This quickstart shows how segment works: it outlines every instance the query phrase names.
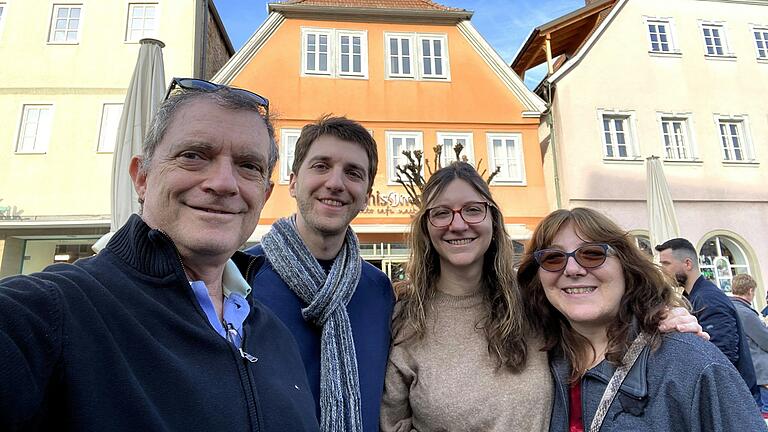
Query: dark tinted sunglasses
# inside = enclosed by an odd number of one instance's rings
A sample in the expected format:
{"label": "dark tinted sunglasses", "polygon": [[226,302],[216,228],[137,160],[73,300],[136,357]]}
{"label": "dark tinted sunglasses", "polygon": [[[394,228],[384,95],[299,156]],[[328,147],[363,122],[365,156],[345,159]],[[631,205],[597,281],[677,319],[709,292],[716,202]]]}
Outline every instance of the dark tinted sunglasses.
{"label": "dark tinted sunglasses", "polygon": [[242,95],[253,100],[265,110],[265,114],[268,114],[269,108],[269,101],[264,97],[248,90],[214,83],[200,79],[188,78],[173,78],[171,83],[165,96],[166,101],[174,92],[177,89],[208,92],[211,92],[221,88],[227,88],[231,91]]}
{"label": "dark tinted sunglasses", "polygon": [[610,245],[603,243],[593,243],[582,246],[571,252],[567,252],[556,249],[544,249],[534,252],[534,258],[540,267],[544,270],[551,272],[557,272],[561,271],[566,267],[568,258],[572,256],[580,266],[586,269],[591,269],[601,266],[606,260],[608,256],[615,252]]}

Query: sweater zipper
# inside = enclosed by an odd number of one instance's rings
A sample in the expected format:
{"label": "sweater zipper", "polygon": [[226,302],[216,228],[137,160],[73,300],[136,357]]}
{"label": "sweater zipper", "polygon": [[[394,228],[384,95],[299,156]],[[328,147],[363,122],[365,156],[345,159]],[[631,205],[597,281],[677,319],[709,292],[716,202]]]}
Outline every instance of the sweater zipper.
{"label": "sweater zipper", "polygon": [[[254,363],[259,359],[243,351],[241,347],[236,350],[234,345],[225,339],[225,343],[236,358],[235,362],[237,367],[240,380],[244,384],[244,389],[245,397],[248,408],[248,414],[252,427],[252,432],[259,432],[260,428],[253,386],[246,367],[246,362]],[[158,230],[170,243],[175,253],[182,270],[184,276],[183,280],[188,280],[187,273],[179,252],[172,239],[162,230]],[[225,328],[227,335],[231,324],[226,323]],[[246,275],[247,275],[254,261],[252,260],[247,269]],[[245,345],[246,335],[243,334],[242,341],[242,345]]]}

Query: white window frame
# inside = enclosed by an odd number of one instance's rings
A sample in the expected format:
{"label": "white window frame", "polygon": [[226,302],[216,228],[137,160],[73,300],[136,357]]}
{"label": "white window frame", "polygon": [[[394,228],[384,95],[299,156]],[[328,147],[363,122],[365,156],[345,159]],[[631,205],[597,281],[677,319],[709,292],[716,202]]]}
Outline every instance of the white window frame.
{"label": "white window frame", "polygon": [[[368,78],[368,54],[367,31],[337,30],[335,38],[336,43],[334,46],[337,52],[336,71],[337,76],[341,77],[350,78],[354,77],[359,78]],[[350,37],[350,45],[352,46],[351,40],[356,37],[360,37],[360,46],[361,70],[358,72],[351,70],[346,72],[342,70],[342,62],[344,54],[342,51],[342,44],[341,40],[344,35]],[[350,53],[350,67],[352,68],[353,65],[354,53]]]}
{"label": "white window frame", "polygon": [[[749,119],[747,115],[729,115],[715,114],[714,117],[715,122],[718,146],[720,153],[722,162],[727,163],[753,163],[757,162],[757,156],[752,142],[749,124]],[[720,127],[722,123],[737,124],[738,129],[742,136],[740,136],[741,142],[742,159],[726,159],[722,133]]]}
{"label": "white window frame", "polygon": [[[639,154],[636,121],[636,116],[634,111],[598,109],[597,113],[598,127],[601,143],[601,152],[604,160],[639,160]],[[615,151],[613,156],[608,156],[607,151],[608,144],[605,137],[604,120],[605,116],[613,118],[620,117],[625,118],[626,123],[625,138],[625,142],[627,149],[627,157],[618,156],[618,144],[612,143]],[[611,134],[612,138],[615,140],[615,134]]]}
{"label": "white window frame", "polygon": [[[734,53],[731,50],[728,38],[728,33],[726,23],[723,21],[709,21],[699,20],[699,28],[704,50],[705,57],[710,58],[731,58],[735,57]],[[721,44],[722,54],[715,53],[711,54],[708,52],[707,37],[705,34],[705,28],[715,29],[719,29],[719,37]]]}
{"label": "white window frame", "polygon": [[[160,6],[158,2],[145,2],[138,1],[134,2],[128,3],[126,27],[125,28],[125,43],[138,43],[143,38],[157,38],[159,33],[160,17]],[[142,36],[138,38],[131,38],[132,29],[131,25],[133,18],[134,11],[137,6],[147,7],[148,6],[153,6],[155,13],[154,17],[155,25],[154,29],[150,33],[146,33],[146,29],[142,28]],[[147,18],[143,17],[144,21]]]}
{"label": "white window frame", "polygon": [[[384,32],[385,50],[385,70],[387,79],[403,79],[437,81],[450,81],[451,77],[450,72],[450,62],[449,55],[448,38],[447,34],[429,33],[408,33]],[[410,74],[400,73],[393,73],[391,65],[391,45],[390,41],[394,38],[401,40],[408,40],[410,49]],[[424,67],[424,51],[422,45],[422,41],[434,41],[439,40],[441,44],[441,60],[442,74],[435,74],[433,71],[427,74]]]}
{"label": "white window frame", "polygon": [[[52,103],[29,103],[23,105],[20,121],[19,120],[15,150],[15,154],[43,154],[47,153],[50,142],[51,132],[53,128],[54,106]],[[49,111],[48,120],[48,129],[41,132],[39,131],[40,121],[37,122],[34,142],[32,148],[22,148],[23,140],[26,130],[26,125],[30,108],[36,108],[40,109],[44,107]]]}
{"label": "white window frame", "polygon": [[[645,16],[644,21],[645,29],[648,36],[649,48],[649,53],[656,55],[656,54],[665,55],[679,55],[681,52],[677,45],[676,36],[676,30],[673,17],[655,17]],[[666,30],[665,34],[667,39],[668,50],[661,50],[661,45],[663,42],[659,41],[653,42],[650,29],[650,25],[665,25]],[[653,44],[655,43],[659,44],[659,50],[653,50]]]}
{"label": "white window frame", "polygon": [[[755,49],[756,57],[758,61],[764,62],[768,61],[768,25],[750,25],[750,34],[753,40],[755,45]],[[763,39],[760,41],[759,38],[754,33],[759,33]],[[759,41],[764,45],[761,49],[759,45]],[[762,49],[762,55],[760,54]]]}
{"label": "white window frame", "polygon": [[[436,132],[436,143],[443,149],[441,155],[441,164],[443,167],[454,161],[454,155],[453,147],[457,139],[464,139],[466,144],[461,155],[465,155],[470,163],[474,163],[473,133],[469,132]],[[448,150],[449,154],[445,154],[446,150],[444,143],[444,139],[450,139],[453,143]]]}
{"label": "white window frame", "polygon": [[294,128],[282,128],[280,132],[280,175],[279,179],[280,183],[287,184],[290,179],[290,175],[294,158],[295,145],[296,141],[293,142],[293,147],[286,144],[294,137],[297,141],[302,129]]}
{"label": "white window frame", "polygon": [[[387,173],[388,185],[397,185],[397,173],[396,166],[406,162],[406,158],[401,154],[402,150],[396,154],[393,140],[396,138],[400,138],[404,140],[410,138],[414,138],[415,142],[412,151],[419,150],[423,151],[423,132],[419,131],[385,131],[385,137],[387,145]],[[423,174],[423,164],[422,166],[422,176]]]}
{"label": "white window frame", "polygon": [[[414,79],[418,76],[416,70],[417,66],[415,62],[418,56],[414,51],[415,43],[414,34],[402,33],[385,33],[384,37],[385,43],[385,69],[388,78],[401,78]],[[392,52],[391,51],[391,39],[396,39],[399,41],[407,41],[409,49],[409,73],[402,72],[404,62],[403,59],[402,52],[398,53],[398,64],[400,71],[396,73],[392,72],[391,61]],[[402,51],[402,44],[398,42],[398,49]]]}
{"label": "white window frame", "polygon": [[8,12],[8,3],[6,2],[0,2],[0,36],[2,36],[4,25],[5,20]]}
{"label": "white window frame", "polygon": [[[123,103],[117,103],[110,102],[102,104],[102,108],[99,125],[99,136],[98,136],[96,152],[99,153],[112,153],[115,151],[117,139],[117,133],[123,108]],[[119,113],[109,112],[109,109],[119,107]],[[114,124],[108,123],[114,120]],[[115,119],[115,114],[117,115]]]}
{"label": "white window frame", "polygon": [[[694,161],[698,160],[698,149],[695,140],[695,136],[693,128],[692,113],[657,112],[657,122],[659,130],[661,147],[664,161]],[[684,158],[678,157],[671,157],[668,152],[666,144],[666,138],[664,130],[664,122],[677,122],[681,123],[684,130],[682,130],[683,147],[688,156]]]}
{"label": "white window frame", "polygon": [[[334,66],[333,53],[332,53],[334,42],[333,29],[321,28],[308,28],[302,27],[301,30],[301,55],[302,75],[309,76],[323,75],[328,76],[332,76],[332,69]],[[313,34],[316,38],[315,46],[318,54],[315,54],[315,68],[311,70],[308,67],[307,57],[308,51],[308,36]],[[319,69],[319,36],[326,36],[327,45],[326,60],[326,70]]]}
{"label": "white window frame", "polygon": [[[428,80],[450,80],[450,73],[448,53],[448,44],[447,35],[443,34],[417,34],[417,49],[419,62],[418,67],[421,79]],[[439,41],[441,45],[441,58],[440,65],[442,69],[442,73],[438,74],[434,72],[435,67],[437,63],[431,60],[432,73],[427,73],[424,66],[426,56],[423,47],[423,41],[430,41],[430,54],[434,51],[433,41]],[[431,58],[435,57],[430,55]]]}
{"label": "white window frame", "polygon": [[[368,39],[366,30],[358,30],[327,28],[306,27],[301,27],[301,76],[324,77],[351,79],[368,79]],[[321,35],[326,36],[327,40],[327,70],[316,69],[312,70],[308,69],[307,54],[308,46],[307,35],[314,35],[317,37]],[[360,37],[361,55],[361,71],[357,72],[351,71],[346,72],[342,70],[342,53],[341,40],[342,36],[356,37]],[[315,64],[319,67],[319,55]]]}
{"label": "white window frame", "polygon": [[526,178],[525,163],[523,147],[522,134],[515,132],[490,132],[486,134],[488,154],[488,172],[494,172],[499,164],[496,163],[497,157],[494,148],[493,141],[497,139],[506,140],[510,140],[515,143],[514,150],[515,154],[511,158],[508,154],[506,159],[516,159],[519,164],[519,176],[516,178],[512,176],[505,176],[502,171],[494,177],[492,183],[497,184],[522,185],[526,185]]}
{"label": "white window frame", "polygon": [[[83,4],[75,3],[57,3],[53,4],[49,28],[48,41],[49,44],[64,45],[70,45],[79,44],[83,27],[83,15],[84,9]],[[68,9],[66,20],[67,27],[64,30],[64,40],[59,41],[55,40],[56,29],[55,27],[58,20],[58,12],[62,9]],[[78,25],[74,30],[69,29],[70,16],[72,9],[79,9],[79,16],[77,17]],[[68,34],[73,32],[75,35],[75,40],[68,40]]]}

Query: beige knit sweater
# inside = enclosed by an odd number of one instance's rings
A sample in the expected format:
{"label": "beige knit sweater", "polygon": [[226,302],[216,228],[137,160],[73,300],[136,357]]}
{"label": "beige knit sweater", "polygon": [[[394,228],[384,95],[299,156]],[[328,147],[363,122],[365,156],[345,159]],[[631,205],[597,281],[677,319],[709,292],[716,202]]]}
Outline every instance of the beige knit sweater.
{"label": "beige knit sweater", "polygon": [[481,293],[459,297],[438,292],[427,318],[428,326],[425,338],[412,343],[393,345],[390,352],[381,413],[381,430],[385,432],[436,431],[548,431],[553,393],[553,386],[545,353],[538,351],[539,343],[531,340],[526,369],[518,374],[496,369],[495,360],[489,355],[487,341],[482,330],[475,328],[487,313],[488,307]]}

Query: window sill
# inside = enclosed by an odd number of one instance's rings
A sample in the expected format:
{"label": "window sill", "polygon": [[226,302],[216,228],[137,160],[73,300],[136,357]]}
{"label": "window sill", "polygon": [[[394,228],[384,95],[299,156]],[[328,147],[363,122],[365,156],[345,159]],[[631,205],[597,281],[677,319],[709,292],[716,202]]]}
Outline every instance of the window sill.
{"label": "window sill", "polygon": [[78,45],[81,43],[78,41],[48,41],[47,44],[50,45]]}
{"label": "window sill", "polygon": [[527,186],[527,182],[526,181],[506,179],[500,179],[494,178],[490,184],[490,186],[516,186],[518,187]]}
{"label": "window sill", "polygon": [[626,158],[614,158],[604,157],[602,162],[609,164],[643,164],[643,159],[638,157]]}
{"label": "window sill", "polygon": [[411,81],[434,82],[451,82],[449,77],[420,77],[398,76],[387,76],[385,80],[392,80]]}
{"label": "window sill", "polygon": [[368,80],[369,77],[366,75],[354,75],[340,74],[335,78],[341,79],[362,80]]}
{"label": "window sill", "polygon": [[705,59],[721,61],[736,61],[737,57],[736,56],[731,54],[723,55],[714,55],[706,54],[704,55]]}
{"label": "window sill", "polygon": [[756,60],[759,63],[768,64],[768,57],[757,57]]}
{"label": "window sill", "polygon": [[676,50],[674,51],[670,51],[666,52],[662,51],[648,51],[649,55],[656,57],[675,58],[680,58],[682,57],[682,53],[680,51]]}
{"label": "window sill", "polygon": [[47,153],[47,151],[17,151],[13,153],[16,155],[43,155]]}
{"label": "window sill", "polygon": [[314,77],[329,78],[333,78],[333,75],[329,72],[312,72],[302,71],[301,76],[304,77]]}
{"label": "window sill", "polygon": [[679,165],[698,166],[703,165],[703,161],[700,159],[670,159],[666,158],[662,159],[664,164]]}
{"label": "window sill", "polygon": [[760,163],[758,161],[752,160],[748,160],[750,161],[722,161],[723,166],[730,167],[752,167],[754,168],[759,167]]}

